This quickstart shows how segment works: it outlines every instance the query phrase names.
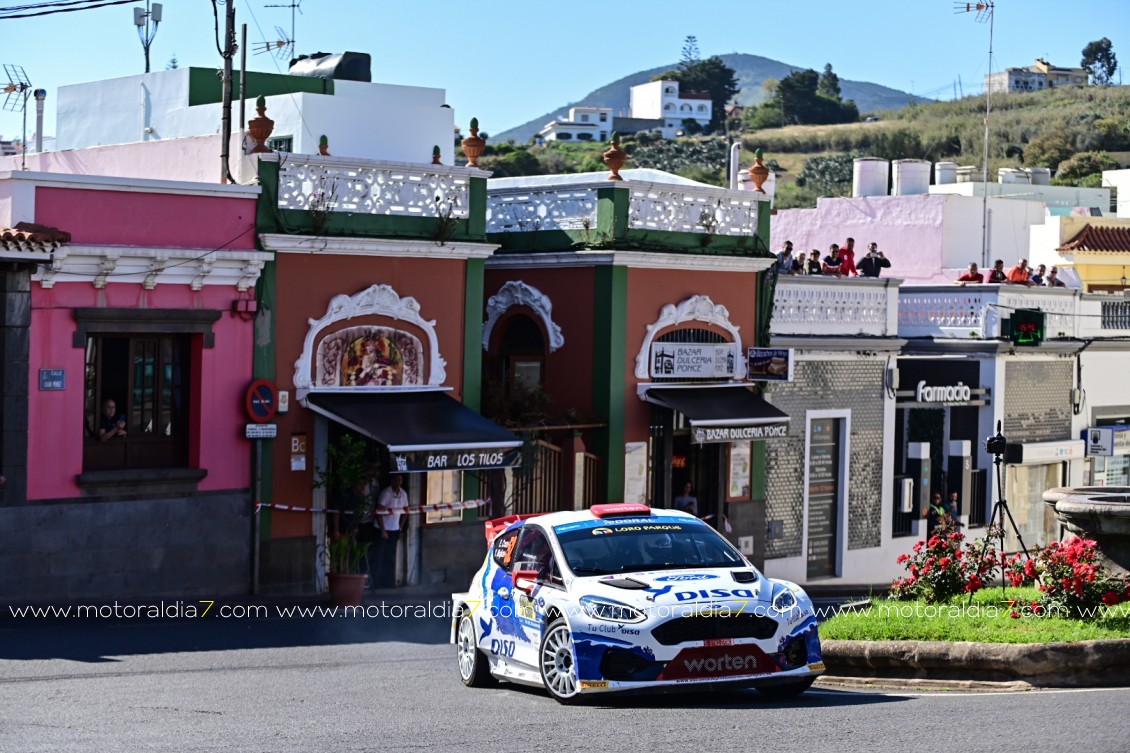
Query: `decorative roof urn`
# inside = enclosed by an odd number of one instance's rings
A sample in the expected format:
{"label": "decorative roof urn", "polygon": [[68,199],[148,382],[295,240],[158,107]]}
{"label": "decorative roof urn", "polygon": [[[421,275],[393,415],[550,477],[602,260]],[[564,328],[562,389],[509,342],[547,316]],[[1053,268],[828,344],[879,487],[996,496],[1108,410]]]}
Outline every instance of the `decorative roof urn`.
{"label": "decorative roof urn", "polygon": [[250,153],[270,153],[274,151],[265,145],[273,131],[274,121],[266,117],[265,113],[266,107],[265,96],[259,96],[256,101],[257,117],[248,122],[248,132],[257,143]]}
{"label": "decorative roof urn", "polygon": [[442,165],[441,158],[441,150],[439,145],[434,145],[432,152],[432,165]]}
{"label": "decorative roof urn", "polygon": [[479,127],[477,118],[472,118],[470,124],[471,136],[463,139],[461,143],[462,148],[468,160],[468,166],[478,168],[478,160],[481,156],[485,148],[485,140],[478,136]]}
{"label": "decorative roof urn", "polygon": [[756,192],[765,193],[762,187],[769,175],[769,170],[763,163],[763,149],[758,149],[754,152],[755,158],[755,162],[748,170],[750,180],[754,183]]}
{"label": "decorative roof urn", "polygon": [[609,168],[611,173],[607,180],[620,181],[624,179],[619,175],[619,171],[627,160],[627,155],[624,151],[620,149],[620,144],[618,132],[613,132],[611,141],[612,147],[603,153],[603,160]]}
{"label": "decorative roof urn", "polygon": [[321,135],[319,139],[319,148],[318,146],[320,156],[331,156],[328,150],[328,139],[326,135]]}

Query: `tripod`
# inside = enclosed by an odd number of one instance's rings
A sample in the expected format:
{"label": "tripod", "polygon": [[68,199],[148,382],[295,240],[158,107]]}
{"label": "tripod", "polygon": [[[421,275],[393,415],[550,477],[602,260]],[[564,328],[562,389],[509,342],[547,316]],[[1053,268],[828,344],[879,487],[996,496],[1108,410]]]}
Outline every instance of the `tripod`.
{"label": "tripod", "polygon": [[[976,572],[979,577],[982,569],[990,540],[995,529],[1000,541],[1001,573],[1001,586],[1003,595],[1006,587],[1003,559],[1005,548],[1005,524],[1006,518],[1014,533],[1026,558],[1031,559],[1018,527],[1013,518],[1004,495],[1002,463],[1007,441],[1001,433],[1001,424],[998,420],[997,435],[986,440],[986,448],[993,455],[998,491],[998,498],[993,507],[989,518],[987,532],[982,544]],[[974,591],[970,591],[967,604],[971,603]]]}

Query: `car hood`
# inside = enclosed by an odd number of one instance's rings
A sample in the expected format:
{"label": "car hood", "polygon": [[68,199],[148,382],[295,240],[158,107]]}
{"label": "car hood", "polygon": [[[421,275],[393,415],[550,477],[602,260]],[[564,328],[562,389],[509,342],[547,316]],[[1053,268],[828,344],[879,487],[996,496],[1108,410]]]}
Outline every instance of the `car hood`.
{"label": "car hood", "polygon": [[772,595],[772,585],[764,576],[749,568],[713,568],[699,569],[661,570],[575,578],[570,589],[577,597],[588,595],[605,597],[642,609],[660,605],[709,602],[768,602]]}

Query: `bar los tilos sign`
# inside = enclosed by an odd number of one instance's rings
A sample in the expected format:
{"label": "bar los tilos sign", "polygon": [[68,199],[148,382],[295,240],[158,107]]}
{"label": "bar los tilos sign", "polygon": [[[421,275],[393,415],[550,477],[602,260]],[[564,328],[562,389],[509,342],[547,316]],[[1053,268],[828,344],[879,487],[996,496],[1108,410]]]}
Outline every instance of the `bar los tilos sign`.
{"label": "bar los tilos sign", "polygon": [[661,377],[699,379],[732,378],[736,373],[736,349],[733,343],[680,343],[662,342],[651,344],[650,377]]}

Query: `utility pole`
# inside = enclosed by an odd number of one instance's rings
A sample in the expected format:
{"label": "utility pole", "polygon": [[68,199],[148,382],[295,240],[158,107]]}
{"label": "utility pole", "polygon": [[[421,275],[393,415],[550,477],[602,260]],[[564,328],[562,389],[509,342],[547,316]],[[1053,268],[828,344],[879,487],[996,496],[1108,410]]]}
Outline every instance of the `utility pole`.
{"label": "utility pole", "polygon": [[235,0],[227,0],[225,18],[225,44],[223,54],[224,65],[223,72],[222,95],[221,162],[221,183],[236,183],[230,172],[229,156],[231,135],[233,60],[237,47],[235,39]]}

